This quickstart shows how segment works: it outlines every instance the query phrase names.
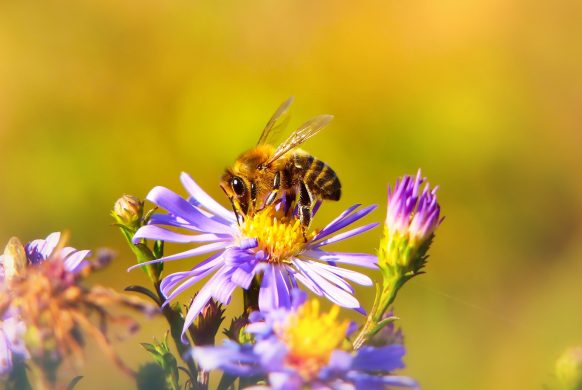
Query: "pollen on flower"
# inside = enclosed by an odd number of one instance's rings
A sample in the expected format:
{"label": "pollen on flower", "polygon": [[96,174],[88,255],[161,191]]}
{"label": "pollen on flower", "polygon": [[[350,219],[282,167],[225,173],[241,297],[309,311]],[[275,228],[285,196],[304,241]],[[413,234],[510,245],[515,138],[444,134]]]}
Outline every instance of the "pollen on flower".
{"label": "pollen on flower", "polygon": [[349,321],[338,322],[339,307],[334,305],[328,313],[320,313],[319,301],[313,300],[306,303],[295,313],[290,315],[284,324],[275,330],[278,335],[286,345],[289,351],[286,363],[297,371],[304,379],[309,380],[314,378],[323,366],[328,364],[333,351],[338,348],[345,338]]}
{"label": "pollen on flower", "polygon": [[306,241],[314,237],[316,232],[306,232],[305,236],[299,219],[294,216],[289,217],[285,215],[271,206],[264,209],[246,218],[240,229],[243,236],[249,238],[256,238],[258,242],[257,251],[264,251],[270,263],[281,263],[286,262],[289,258],[298,254],[305,248]]}

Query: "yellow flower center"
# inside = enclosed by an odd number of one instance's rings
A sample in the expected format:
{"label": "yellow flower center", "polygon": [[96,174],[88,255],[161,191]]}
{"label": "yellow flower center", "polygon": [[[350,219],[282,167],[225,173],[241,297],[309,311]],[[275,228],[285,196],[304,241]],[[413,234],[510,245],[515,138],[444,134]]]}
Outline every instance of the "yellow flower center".
{"label": "yellow flower center", "polygon": [[263,250],[266,253],[268,261],[272,263],[279,263],[288,262],[290,257],[294,256],[301,252],[304,248],[307,240],[311,239],[315,236],[316,232],[304,232],[299,219],[294,216],[289,217],[284,215],[282,211],[278,211],[272,206],[265,208],[251,216],[247,216],[240,229],[243,236],[249,238],[256,238],[258,242],[258,246],[255,251]]}
{"label": "yellow flower center", "polygon": [[287,364],[292,367],[306,380],[315,379],[321,368],[329,363],[332,352],[340,346],[345,337],[349,321],[338,322],[339,307],[335,306],[327,313],[320,313],[319,301],[311,300],[298,309],[296,313],[290,315],[285,323],[275,331],[288,347]]}

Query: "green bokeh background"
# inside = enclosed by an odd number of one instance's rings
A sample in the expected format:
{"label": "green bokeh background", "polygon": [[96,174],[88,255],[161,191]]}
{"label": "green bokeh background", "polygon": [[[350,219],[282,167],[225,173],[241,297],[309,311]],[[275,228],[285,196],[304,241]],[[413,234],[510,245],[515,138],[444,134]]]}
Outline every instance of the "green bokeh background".
{"label": "green bokeh background", "polygon": [[[386,185],[404,173],[413,173],[420,167],[431,183],[440,184],[439,197],[446,219],[432,248],[427,274],[405,286],[396,304],[408,347],[406,372],[428,389],[538,388],[552,381],[553,362],[567,346],[582,343],[581,276],[582,150],[581,104],[582,100],[582,3],[575,1],[371,1],[265,1],[242,2],[69,0],[46,1],[0,1],[0,242],[15,234],[26,241],[66,228],[72,233],[72,245],[82,248],[112,247],[119,255],[113,266],[92,281],[122,287],[147,280],[141,271],[125,272],[133,261],[107,215],[116,198],[126,192],[142,197],[156,184],[184,193],[177,176],[187,170],[211,195],[226,202],[217,184],[223,169],[244,149],[253,146],[268,117],[287,96],[296,96],[292,126],[323,112],[337,116],[329,127],[305,146],[307,150],[330,164],[341,178],[344,191],[340,202],[326,205],[313,223],[320,226],[353,202],[382,205],[368,220],[383,220]],[[131,383],[91,344],[87,352],[85,378],[77,388],[124,388]],[[146,320],[140,333],[116,344],[122,356],[136,368],[148,358],[136,343],[164,335],[163,320]],[[379,230],[337,247],[361,252],[376,247]],[[372,289],[358,289],[365,305],[370,305]],[[193,262],[177,263],[168,270],[182,269]]]}

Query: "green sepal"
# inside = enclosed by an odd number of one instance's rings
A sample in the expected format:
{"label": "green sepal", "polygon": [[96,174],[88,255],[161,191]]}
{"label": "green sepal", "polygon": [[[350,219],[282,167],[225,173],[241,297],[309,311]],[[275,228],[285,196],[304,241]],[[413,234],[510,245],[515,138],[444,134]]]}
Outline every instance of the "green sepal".
{"label": "green sepal", "polygon": [[[117,223],[113,226],[117,226],[126,240],[130,248],[136,257],[137,263],[144,263],[161,257],[162,256],[157,257],[154,253],[163,254],[163,244],[158,241],[154,244],[154,252],[151,251],[145,243],[141,243],[133,244],[132,240],[136,230],[121,224]],[[160,276],[163,270],[163,262],[151,264],[140,267],[148,276],[152,281],[156,282],[160,280]]]}

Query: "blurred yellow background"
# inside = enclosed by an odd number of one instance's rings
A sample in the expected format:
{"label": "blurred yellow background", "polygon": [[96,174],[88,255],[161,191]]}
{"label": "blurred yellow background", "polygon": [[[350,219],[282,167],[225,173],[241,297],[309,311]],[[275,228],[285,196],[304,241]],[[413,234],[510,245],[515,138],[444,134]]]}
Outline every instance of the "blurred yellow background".
{"label": "blurred yellow background", "polygon": [[[292,127],[319,113],[335,114],[335,121],[304,148],[335,168],[343,184],[343,200],[326,205],[313,223],[320,226],[353,202],[381,204],[369,221],[384,219],[386,184],[420,167],[432,184],[440,184],[439,198],[446,219],[436,236],[426,273],[403,289],[396,304],[408,349],[405,373],[418,379],[425,389],[539,388],[552,380],[553,362],[568,345],[582,344],[581,276],[582,270],[582,129],[580,116],[582,100],[582,3],[572,0],[531,2],[524,0],[502,1],[265,1],[243,2],[68,0],[45,1],[0,1],[0,243],[15,235],[27,241],[64,228],[72,231],[72,244],[79,248],[111,247],[120,254],[105,274],[93,276],[93,281],[118,287],[147,281],[141,271],[125,272],[133,261],[107,213],[118,196],[126,192],[142,197],[155,185],[164,185],[184,195],[178,179],[180,171],[187,171],[212,195],[226,202],[217,184],[222,171],[243,150],[254,145],[267,119],[287,96],[296,96]],[[79,389],[124,388],[131,383],[91,344]],[[163,320],[146,321],[142,332],[118,344],[121,355],[135,367],[149,358],[136,343],[164,335]],[[379,229],[342,245],[359,252],[376,248]],[[371,303],[372,289],[360,289],[365,306]],[[190,261],[167,268],[172,271],[192,265]],[[240,291],[232,301],[241,302]]]}

